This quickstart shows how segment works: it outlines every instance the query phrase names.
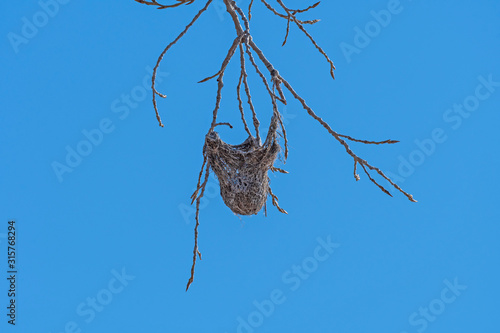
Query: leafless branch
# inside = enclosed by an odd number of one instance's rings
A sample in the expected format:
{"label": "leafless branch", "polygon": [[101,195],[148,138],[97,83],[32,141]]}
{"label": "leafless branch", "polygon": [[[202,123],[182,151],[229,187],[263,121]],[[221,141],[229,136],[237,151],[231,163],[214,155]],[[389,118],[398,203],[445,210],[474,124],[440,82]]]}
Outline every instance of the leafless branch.
{"label": "leafless branch", "polygon": [[201,261],[201,254],[198,248],[198,237],[199,217],[199,213],[200,201],[204,194],[207,182],[208,182],[210,165],[211,164],[207,163],[205,171],[205,178],[203,183],[201,186],[201,191],[200,195],[196,199],[196,215],[195,217],[196,223],[194,231],[194,240],[193,261],[191,270],[191,274],[186,287],[186,291],[188,290],[191,284],[194,280],[194,276],[195,268],[197,257],[197,255]]}
{"label": "leafless branch", "polygon": [[[157,91],[155,86],[156,82],[156,77],[157,71],[162,60],[167,51],[181,39],[186,33],[189,29],[197,20],[201,15],[208,7],[213,0],[208,0],[206,4],[195,16],[192,20],[185,28],[177,37],[174,41],[167,45],[167,46],[160,55],[154,68],[152,78],[153,104],[158,122],[161,127],[164,126],[162,122],[158,111],[156,99],[156,95],[166,99],[166,95],[162,94]],[[179,6],[183,3],[189,4],[193,2],[194,0],[187,1],[183,0],[176,0],[183,2],[178,4],[170,6],[164,6],[158,9],[160,9]],[[145,1],[136,0],[136,1],[150,5],[160,5],[155,1],[149,2]]]}
{"label": "leafless branch", "polygon": [[163,5],[159,3],[155,0],[148,1],[140,0],[134,0],[142,4],[157,6],[157,9],[161,9],[177,7],[183,4],[184,4],[188,5],[193,3],[196,0],[175,0],[179,2],[179,3],[171,5]]}
{"label": "leafless branch", "polygon": [[[287,134],[276,102],[287,103],[284,89],[300,103],[305,111],[328,131],[344,148],[347,153],[354,161],[354,179],[360,180],[357,170],[359,164],[370,181],[378,187],[385,193],[392,196],[390,192],[373,177],[373,173],[388,181],[390,185],[414,202],[413,196],[402,189],[379,169],[358,156],[349,146],[348,141],[366,144],[380,145],[398,143],[396,140],[373,141],[357,139],[347,135],[340,134],[335,131],[307,105],[306,101],[296,92],[292,86],[274,67],[254,41],[250,32],[250,21],[252,9],[254,2],[251,0],[248,9],[248,18],[234,0],[223,0],[227,10],[233,21],[236,35],[217,73],[200,81],[205,82],[217,77],[217,85],[215,105],[211,124],[207,137],[213,132],[214,128],[220,125],[227,125],[233,128],[229,123],[217,122],[218,114],[221,104],[224,74],[235,53],[239,49],[240,76],[236,87],[238,106],[244,128],[249,136],[248,142],[257,142],[262,145],[259,130],[260,125],[249,88],[246,58],[260,78],[270,97],[273,112],[272,125],[269,130],[264,145],[278,134],[283,136],[285,149],[284,156],[285,162],[288,156],[288,143]],[[282,0],[276,0],[284,14],[280,13],[265,0],[261,0],[265,7],[279,17],[287,20],[286,33],[283,45],[287,42],[290,34],[290,23],[293,22],[308,38],[320,54],[324,56],[330,66],[330,73],[333,79],[335,66],[326,53],[306,30],[304,25],[316,23],[320,20],[299,20],[296,15],[305,13],[317,7],[320,3],[319,1],[303,9],[289,9]],[[192,203],[196,202],[196,210],[195,243],[193,251],[193,260],[190,277],[187,284],[186,291],[193,281],[197,258],[202,259],[198,247],[198,234],[200,201],[204,194],[210,171],[218,162],[211,164],[211,158],[205,146],[203,152],[204,160],[198,178],[196,189],[191,197]],[[156,100],[156,96],[167,97],[158,92],[155,87],[157,70],[166,52],[181,38],[208,7],[213,0],[208,0],[205,5],[178,36],[174,41],[167,45],[159,57],[153,72],[152,84],[153,96],[153,104],[159,124],[163,127],[158,111]],[[254,137],[246,121],[244,104],[240,94],[243,87],[252,116],[256,137]],[[177,0],[178,3],[171,5],[163,5],[155,1],[134,0],[140,3],[155,6],[159,9],[176,7],[185,4],[191,4],[195,0]],[[287,212],[278,205],[278,199],[269,186],[265,193],[265,197],[270,196],[273,204],[282,214]],[[286,173],[288,172],[272,165],[266,169],[275,172]],[[267,69],[266,76],[260,68],[262,65]],[[278,124],[281,129],[281,133],[277,133]],[[264,203],[264,209],[267,215],[267,207]],[[278,148],[274,156],[278,154]]]}

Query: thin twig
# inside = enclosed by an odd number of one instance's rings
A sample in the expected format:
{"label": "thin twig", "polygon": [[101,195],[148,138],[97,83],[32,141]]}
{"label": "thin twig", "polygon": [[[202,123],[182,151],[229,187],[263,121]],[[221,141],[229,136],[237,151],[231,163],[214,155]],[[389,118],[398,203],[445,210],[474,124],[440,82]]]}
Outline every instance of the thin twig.
{"label": "thin twig", "polygon": [[199,219],[199,215],[200,201],[204,194],[207,182],[208,182],[210,165],[211,164],[207,163],[205,171],[205,178],[203,183],[201,186],[201,191],[200,195],[196,198],[196,218],[195,216],[196,223],[194,231],[194,244],[193,257],[193,261],[191,269],[191,274],[186,287],[186,291],[188,290],[191,284],[194,280],[194,276],[195,268],[197,257],[197,255],[201,261],[201,254],[198,248],[198,235]]}
{"label": "thin twig", "polygon": [[260,133],[259,129],[260,123],[257,117],[257,115],[253,104],[251,95],[248,82],[247,79],[247,75],[248,77],[246,70],[244,53],[242,44],[240,44],[240,55],[242,70],[243,79],[243,83],[245,88],[245,92],[247,97],[247,102],[249,106],[252,113],[253,122],[256,133],[256,137],[258,141],[259,143],[260,141]]}
{"label": "thin twig", "polygon": [[[264,5],[272,12],[277,16],[286,19],[288,19],[287,15],[284,15],[280,13],[270,5],[264,0],[261,0]],[[320,21],[321,20],[316,19],[314,20],[308,20],[304,21],[302,20],[298,20],[299,23],[304,24],[314,24]]]}
{"label": "thin twig", "polygon": [[279,172],[284,174],[288,174],[289,172],[280,168],[272,166],[270,169],[272,172]]}
{"label": "thin twig", "polygon": [[253,3],[254,0],[251,0],[249,5],[248,12],[248,19],[251,20],[251,11]]}
{"label": "thin twig", "polygon": [[216,105],[213,112],[213,117],[212,121],[211,130],[215,127],[218,111],[220,107],[222,89],[224,85],[223,80],[224,73],[226,68],[235,52],[238,46],[241,42],[243,35],[239,35],[241,36],[236,37],[223,62],[220,69],[217,81],[218,81],[218,85],[216,97]]}
{"label": "thin twig", "polygon": [[191,204],[193,204],[197,197],[198,191],[199,191],[201,187],[200,184],[204,169],[205,166],[207,161],[207,157],[204,153],[204,158],[202,166],[200,171],[196,188],[195,192],[191,195],[191,200],[192,198]]}
{"label": "thin twig", "polygon": [[358,163],[356,159],[354,159],[354,177],[357,182],[358,180],[359,182],[360,178],[359,174],[357,174],[357,163]]}
{"label": "thin twig", "polygon": [[399,141],[390,139],[383,141],[372,141],[356,139],[347,135],[343,135],[339,134],[339,136],[347,139],[351,141],[367,144],[373,144],[377,145],[384,144],[392,144],[399,143]]}
{"label": "thin twig", "polygon": [[284,40],[282,44],[282,46],[286,46],[284,45],[286,44],[290,29],[290,23],[291,15],[288,15],[287,19],[287,23],[286,32]]}
{"label": "thin twig", "polygon": [[240,112],[242,121],[244,125],[244,127],[249,136],[251,136],[252,135],[250,131],[246,122],[244,113],[243,104],[241,97],[240,91],[242,82],[245,75],[244,50],[241,44],[239,45],[240,53],[240,58],[241,70],[238,82],[236,89],[237,91],[237,95],[238,105]]}
{"label": "thin twig", "polygon": [[[314,39],[306,30],[300,22],[296,19],[295,14],[286,7],[281,0],[276,0],[293,20],[301,31],[303,31],[313,44],[318,50],[325,58],[330,65],[330,73],[333,79],[335,78],[334,73],[335,67],[332,60],[331,60],[323,49],[318,45]],[[313,8],[319,4],[320,3],[317,3],[310,8]]]}
{"label": "thin twig", "polygon": [[[306,103],[304,99],[298,95],[290,84],[281,76],[279,77],[285,86],[294,97],[301,103],[303,107],[308,113],[312,117],[322,125],[339,143],[343,145],[347,153],[356,160],[363,166],[367,167],[371,170],[375,170],[380,176],[389,181],[389,183],[399,191],[405,195],[411,202],[416,202],[412,195],[408,193],[403,190],[396,184],[385,175],[380,169],[375,167],[371,165],[366,161],[360,158],[352,151],[347,143],[342,138],[337,132],[333,131],[329,125],[318,116],[314,112]],[[377,185],[380,186],[376,181],[373,182]]]}
{"label": "thin twig", "polygon": [[376,181],[374,180],[366,169],[365,165],[362,163],[360,163],[360,164],[363,169],[365,173],[368,177],[370,181],[371,181],[380,188],[383,192],[392,197],[392,194],[386,189]]}
{"label": "thin twig", "polygon": [[273,204],[281,213],[288,214],[287,211],[281,208],[278,203],[278,197],[275,195],[273,193],[270,186],[268,187],[268,191],[272,199],[272,202]]}
{"label": "thin twig", "polygon": [[181,5],[184,4],[188,5],[193,3],[196,0],[175,0],[179,2],[179,3],[171,5],[163,5],[159,3],[155,0],[148,1],[142,0],[135,0],[135,1],[143,4],[156,6],[158,7],[157,9],[173,8]]}
{"label": "thin twig", "polygon": [[[204,7],[198,12],[192,20],[185,28],[177,37],[174,41],[167,45],[167,46],[160,55],[154,68],[152,78],[153,105],[155,110],[156,116],[160,126],[164,127],[162,122],[158,111],[156,99],[156,95],[166,99],[166,96],[158,92],[155,87],[156,81],[156,76],[158,68],[164,56],[169,49],[180,40],[189,29],[197,20],[201,15],[208,7],[213,0],[208,0]],[[168,7],[163,7],[166,8]]]}

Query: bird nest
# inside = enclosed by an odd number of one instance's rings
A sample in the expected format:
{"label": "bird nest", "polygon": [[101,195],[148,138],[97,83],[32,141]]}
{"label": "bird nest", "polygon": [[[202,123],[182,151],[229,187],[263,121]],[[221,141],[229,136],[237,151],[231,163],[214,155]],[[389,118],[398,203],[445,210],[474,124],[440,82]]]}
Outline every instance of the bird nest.
{"label": "bird nest", "polygon": [[[265,206],[268,195],[272,195],[273,203],[277,206],[277,198],[271,191],[268,170],[286,172],[273,166],[281,149],[276,137],[278,113],[272,118],[265,143],[261,144],[259,139],[251,135],[242,143],[238,145],[232,145],[224,142],[216,131],[212,130],[205,137],[204,154],[210,167],[217,177],[220,187],[220,193],[224,202],[236,215],[255,215]],[[278,209],[284,213],[286,212],[280,208]]]}
{"label": "bird nest", "polygon": [[280,150],[280,146],[275,140],[269,145],[260,145],[256,138],[249,136],[242,144],[236,145],[231,145],[222,141],[218,133],[214,131],[207,135],[205,146],[206,152],[211,168],[219,180],[221,196],[224,202],[235,214],[244,215],[251,215],[256,214],[261,210],[265,203],[269,192],[269,180],[268,173],[277,157]]}

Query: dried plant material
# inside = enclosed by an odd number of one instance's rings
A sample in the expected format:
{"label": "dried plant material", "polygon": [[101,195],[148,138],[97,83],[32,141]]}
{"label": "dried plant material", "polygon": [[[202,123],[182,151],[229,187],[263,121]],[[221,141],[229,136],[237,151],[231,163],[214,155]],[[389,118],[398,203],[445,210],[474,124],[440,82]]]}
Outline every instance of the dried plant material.
{"label": "dried plant material", "polygon": [[[394,140],[374,141],[356,139],[350,136],[337,133],[307,105],[304,99],[296,92],[288,81],[278,72],[252,39],[249,22],[254,1],[251,0],[248,9],[248,18],[234,0],[222,0],[233,21],[236,35],[218,71],[214,74],[200,81],[205,82],[216,78],[217,84],[216,97],[211,126],[206,134],[203,150],[203,162],[195,191],[191,197],[192,203],[196,202],[196,220],[193,255],[191,274],[187,284],[186,291],[193,281],[196,262],[201,256],[198,246],[199,211],[200,201],[204,194],[210,171],[214,172],[219,181],[221,196],[225,204],[237,215],[252,215],[264,210],[267,216],[266,202],[269,195],[274,206],[282,213],[288,213],[278,205],[278,197],[272,192],[267,171],[288,173],[274,165],[280,151],[278,136],[282,136],[284,140],[284,163],[288,156],[288,144],[287,135],[277,103],[287,104],[285,90],[298,101],[307,113],[327,130],[345,149],[347,153],[354,161],[354,176],[357,182],[360,178],[356,171],[359,164],[370,181],[387,194],[392,196],[390,192],[377,181],[369,172],[374,172],[387,181],[397,190],[403,194],[411,201],[416,202],[411,195],[403,190],[383,173],[379,168],[373,166],[352,151],[346,140],[359,143],[377,145],[398,143]],[[215,130],[217,126],[224,125],[232,127],[229,123],[217,123],[224,84],[223,80],[227,65],[239,49],[240,74],[236,90],[236,96],[243,125],[248,137],[241,145],[226,144]],[[261,144],[260,131],[260,124],[253,104],[248,81],[246,58],[250,61],[251,66],[262,81],[269,95],[272,108],[272,117],[265,141]],[[290,36],[291,22],[304,33],[318,51],[326,60],[330,67],[330,73],[333,79],[335,67],[333,62],[307,31],[303,25],[316,23],[320,20],[300,20],[296,15],[306,13],[318,6],[319,1],[303,9],[289,9],[282,0],[275,0],[285,13],[281,13],[265,0],[261,0],[264,6],[279,18],[286,20],[286,30],[283,47]],[[157,108],[156,96],[167,97],[155,89],[156,72],[165,54],[179,40],[207,9],[212,0],[208,0],[204,6],[194,17],[177,38],[166,47],[157,60],[152,79],[153,105],[159,125],[163,127]],[[154,0],[149,1],[135,0],[140,3],[155,6],[159,9],[171,8],[186,4],[192,4],[195,0],[179,0],[173,5],[163,5]],[[245,109],[241,92],[243,87],[248,106],[252,114],[254,135],[245,119]],[[267,69],[268,77],[259,68],[263,65]]]}
{"label": "dried plant material", "polygon": [[261,210],[265,203],[269,194],[269,182],[268,171],[272,168],[275,161],[280,150],[280,147],[276,139],[276,130],[278,125],[277,116],[274,116],[265,142],[262,145],[257,138],[250,136],[240,145],[230,145],[222,141],[217,132],[213,131],[207,135],[204,149],[204,153],[211,168],[218,178],[220,186],[220,192],[224,202],[235,214],[242,215],[249,215],[256,214]]}

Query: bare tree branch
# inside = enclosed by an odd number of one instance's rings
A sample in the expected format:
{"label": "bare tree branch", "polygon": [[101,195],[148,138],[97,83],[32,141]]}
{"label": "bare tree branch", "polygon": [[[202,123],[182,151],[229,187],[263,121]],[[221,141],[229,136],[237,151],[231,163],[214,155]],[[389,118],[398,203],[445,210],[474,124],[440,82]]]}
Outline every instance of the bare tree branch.
{"label": "bare tree branch", "polygon": [[142,0],[134,0],[142,4],[157,6],[158,8],[156,9],[161,9],[177,7],[183,4],[184,4],[188,5],[193,3],[196,0],[175,0],[179,2],[179,3],[171,5],[163,5],[159,3],[155,0],[148,1]]}
{"label": "bare tree branch", "polygon": [[[258,160],[261,165],[265,159],[267,164],[260,171],[265,171],[265,178],[259,178],[265,188],[260,190],[260,195],[264,194],[264,202],[256,206],[255,214],[263,208],[267,216],[266,198],[270,197],[273,205],[282,213],[288,213],[279,206],[277,197],[269,185],[268,171],[286,173],[288,172],[274,166],[279,150],[279,145],[276,140],[279,134],[284,138],[284,162],[288,156],[288,141],[286,132],[277,102],[287,103],[283,86],[289,94],[301,104],[304,110],[344,147],[345,151],[354,161],[354,177],[356,181],[361,180],[356,170],[359,164],[370,181],[388,195],[393,195],[372,176],[373,171],[410,200],[416,202],[412,195],[404,191],[379,169],[358,156],[349,146],[348,141],[372,145],[393,144],[399,142],[395,140],[374,141],[357,139],[350,136],[337,133],[319,116],[313,110],[271,63],[254,41],[250,32],[250,22],[253,0],[251,0],[248,9],[248,18],[234,0],[223,0],[227,10],[233,21],[236,35],[223,60],[217,73],[200,81],[204,82],[217,78],[216,98],[212,121],[206,137],[203,152],[203,163],[199,174],[195,192],[191,195],[192,203],[196,202],[196,221],[194,240],[193,259],[190,277],[187,284],[186,291],[193,281],[197,256],[201,261],[201,254],[198,248],[198,234],[200,201],[204,194],[210,171],[215,172],[221,185],[221,194],[227,205],[235,212],[246,215],[253,214],[233,209],[222,192],[228,189],[222,186],[220,169],[225,170],[233,165],[240,169],[240,156],[243,162],[258,150]],[[218,113],[221,104],[224,74],[231,60],[239,48],[240,75],[236,87],[236,96],[243,126],[249,137],[242,145],[232,146],[220,141],[218,134],[214,130],[217,126],[224,125],[232,127],[228,122],[218,122]],[[264,143],[261,142],[259,121],[253,104],[249,86],[246,60],[247,58],[269,94],[273,112],[269,129]],[[324,56],[330,66],[330,73],[333,79],[335,66],[326,53],[306,30],[304,24],[315,24],[320,20],[299,20],[296,15],[306,13],[320,5],[319,1],[303,9],[289,9],[282,0],[276,0],[285,14],[280,13],[265,0],[261,0],[265,7],[277,16],[287,20],[286,32],[283,45],[285,45],[290,35],[290,22],[294,23],[309,39],[320,54]],[[166,47],[159,57],[153,72],[152,84],[153,96],[153,104],[159,124],[163,127],[157,108],[156,96],[167,97],[158,92],[155,87],[157,70],[166,52],[181,38],[208,7],[213,0],[208,0],[205,5],[195,16],[176,39]],[[254,137],[246,121],[241,91],[243,86],[253,121],[256,136]],[[183,4],[192,4],[195,0],[177,0],[178,3],[171,5],[163,5],[155,1],[134,0],[140,3],[155,6],[159,9],[177,7]],[[234,150],[237,155],[227,155],[228,159],[219,161],[214,157],[218,149]],[[242,182],[241,186],[248,186],[243,179],[225,179],[226,182]],[[209,147],[211,142],[218,142],[222,145],[213,148]],[[266,76],[259,68],[263,64],[267,70]],[[281,133],[277,132],[280,126]]]}
{"label": "bare tree branch", "polygon": [[[167,46],[160,55],[154,68],[152,78],[153,105],[155,110],[156,116],[160,126],[163,127],[163,125],[158,111],[156,99],[156,95],[166,99],[166,95],[160,93],[155,89],[157,71],[162,60],[167,51],[182,38],[189,29],[196,21],[201,15],[208,7],[213,0],[208,0],[206,4],[185,28],[177,37],[174,41],[167,45]],[[157,5],[156,1],[151,2],[153,3],[143,2],[139,0],[136,1],[150,5],[154,4]],[[195,0],[186,1],[180,0],[176,0],[181,2],[189,4]],[[176,4],[170,7],[174,7],[178,6],[183,3]],[[168,8],[170,6],[164,6],[158,9]]]}

